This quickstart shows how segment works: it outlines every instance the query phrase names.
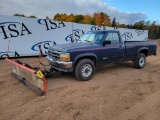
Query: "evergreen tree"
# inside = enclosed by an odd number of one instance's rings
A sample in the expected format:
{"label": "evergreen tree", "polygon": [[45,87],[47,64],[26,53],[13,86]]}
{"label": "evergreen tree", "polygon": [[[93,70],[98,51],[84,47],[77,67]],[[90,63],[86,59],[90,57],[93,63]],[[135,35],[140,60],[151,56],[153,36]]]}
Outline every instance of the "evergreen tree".
{"label": "evergreen tree", "polygon": [[116,18],[114,17],[112,21],[112,27],[116,27]]}

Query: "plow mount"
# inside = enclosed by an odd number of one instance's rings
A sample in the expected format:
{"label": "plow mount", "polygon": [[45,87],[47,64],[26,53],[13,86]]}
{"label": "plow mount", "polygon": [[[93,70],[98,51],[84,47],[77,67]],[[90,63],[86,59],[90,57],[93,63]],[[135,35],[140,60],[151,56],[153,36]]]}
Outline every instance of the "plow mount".
{"label": "plow mount", "polygon": [[8,62],[13,64],[13,69],[11,73],[12,76],[17,79],[22,83],[33,91],[38,95],[44,95],[42,94],[46,93],[47,83],[46,79],[41,70],[32,68],[29,64],[23,63],[21,61],[17,60],[14,61],[7,58],[4,60],[8,61]]}

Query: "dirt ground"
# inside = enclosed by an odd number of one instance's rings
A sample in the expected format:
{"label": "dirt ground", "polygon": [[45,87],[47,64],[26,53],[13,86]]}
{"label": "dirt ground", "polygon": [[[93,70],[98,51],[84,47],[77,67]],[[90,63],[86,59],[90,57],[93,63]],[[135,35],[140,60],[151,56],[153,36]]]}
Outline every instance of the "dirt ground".
{"label": "dirt ground", "polygon": [[[73,73],[63,73],[57,76],[52,77],[47,79],[48,85],[46,94],[42,96],[38,96],[29,89],[22,84],[17,80],[10,76],[12,65],[3,60],[0,60],[0,120],[159,120],[160,118],[160,53],[160,49],[158,47],[157,56],[153,56],[147,57],[147,61],[146,66],[142,69],[135,69],[132,62],[121,63],[104,66],[97,69],[95,74],[92,80],[84,82],[76,80]],[[29,63],[32,65],[36,65],[38,60],[37,58],[21,58],[21,60]],[[160,48],[160,40],[158,40],[158,45]],[[47,63],[44,57],[42,61]]]}

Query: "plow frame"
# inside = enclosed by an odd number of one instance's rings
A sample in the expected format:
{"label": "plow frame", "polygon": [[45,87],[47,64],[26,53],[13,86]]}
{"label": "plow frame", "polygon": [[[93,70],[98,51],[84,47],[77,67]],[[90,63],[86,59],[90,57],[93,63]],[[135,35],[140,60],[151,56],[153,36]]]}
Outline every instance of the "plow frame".
{"label": "plow frame", "polygon": [[[14,61],[7,58],[5,58],[5,60],[12,64],[13,64],[13,69],[11,73],[12,76],[17,79],[22,83],[33,91],[38,95],[44,95],[42,94],[46,93],[47,86],[47,82],[45,77],[41,71],[42,70],[37,69],[39,70],[36,70],[29,65],[30,64],[22,63],[22,62],[18,60],[14,60]],[[31,79],[26,78],[28,77]]]}

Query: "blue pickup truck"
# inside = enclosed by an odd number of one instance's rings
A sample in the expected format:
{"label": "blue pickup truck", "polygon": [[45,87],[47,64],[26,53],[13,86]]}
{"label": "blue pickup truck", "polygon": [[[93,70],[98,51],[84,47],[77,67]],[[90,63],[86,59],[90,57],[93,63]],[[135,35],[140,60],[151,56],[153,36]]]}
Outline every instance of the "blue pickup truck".
{"label": "blue pickup truck", "polygon": [[97,67],[100,66],[107,64],[122,62],[129,61],[133,61],[135,68],[136,68],[140,69],[144,67],[146,63],[146,57],[150,55],[156,55],[156,52],[157,46],[156,42],[140,41],[142,42],[134,41],[123,41],[121,37],[120,32],[115,30],[110,30],[106,31],[90,31],[85,34],[75,43],[62,44],[51,46],[49,47],[47,57],[46,57],[49,62],[49,63],[53,69],[55,69],[59,71],[68,72],[73,72],[77,79],[85,81],[90,80],[93,76]]}

